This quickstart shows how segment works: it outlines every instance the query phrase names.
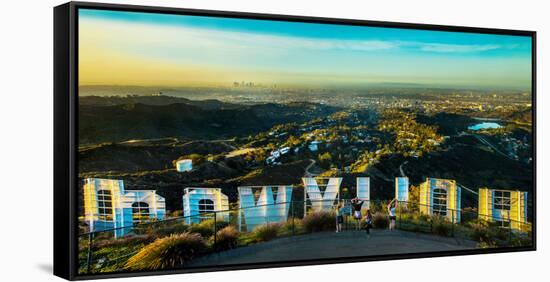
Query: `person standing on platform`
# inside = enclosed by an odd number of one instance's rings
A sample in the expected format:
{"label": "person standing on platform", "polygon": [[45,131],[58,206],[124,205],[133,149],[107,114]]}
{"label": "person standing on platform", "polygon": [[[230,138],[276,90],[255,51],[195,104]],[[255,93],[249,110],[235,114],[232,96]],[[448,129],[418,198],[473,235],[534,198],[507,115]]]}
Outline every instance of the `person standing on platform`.
{"label": "person standing on platform", "polygon": [[391,231],[395,229],[396,223],[396,207],[397,203],[396,199],[394,199],[388,204],[387,208],[389,216],[390,223],[389,226],[389,230]]}
{"label": "person standing on platform", "polygon": [[351,204],[353,209],[353,216],[356,221],[356,230],[360,230],[360,225],[362,217],[361,210],[364,201],[360,201],[357,197],[351,200]]}
{"label": "person standing on platform", "polygon": [[373,218],[370,209],[368,209],[364,218],[365,223],[365,227],[367,235],[370,237],[370,230],[372,227],[372,220]]}
{"label": "person standing on platform", "polygon": [[343,231],[342,230],[342,225],[344,221],[344,211],[345,213],[344,205],[341,203],[339,203],[336,208],[336,233]]}

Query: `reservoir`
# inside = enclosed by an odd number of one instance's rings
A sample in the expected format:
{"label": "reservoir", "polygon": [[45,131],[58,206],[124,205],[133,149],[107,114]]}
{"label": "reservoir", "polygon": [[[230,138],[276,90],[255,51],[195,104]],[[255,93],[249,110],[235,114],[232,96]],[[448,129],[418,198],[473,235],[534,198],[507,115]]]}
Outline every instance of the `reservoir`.
{"label": "reservoir", "polygon": [[503,127],[499,124],[494,122],[482,122],[468,127],[469,130],[473,130],[475,131],[483,129],[494,129]]}

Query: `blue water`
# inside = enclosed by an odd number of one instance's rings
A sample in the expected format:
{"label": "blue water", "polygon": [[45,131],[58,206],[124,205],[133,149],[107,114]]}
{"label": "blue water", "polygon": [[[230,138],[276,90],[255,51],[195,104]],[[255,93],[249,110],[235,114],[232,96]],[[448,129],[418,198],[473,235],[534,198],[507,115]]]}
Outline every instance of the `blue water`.
{"label": "blue water", "polygon": [[473,125],[468,127],[469,130],[473,130],[475,131],[483,129],[494,129],[503,127],[499,124],[494,122],[483,122],[475,125]]}

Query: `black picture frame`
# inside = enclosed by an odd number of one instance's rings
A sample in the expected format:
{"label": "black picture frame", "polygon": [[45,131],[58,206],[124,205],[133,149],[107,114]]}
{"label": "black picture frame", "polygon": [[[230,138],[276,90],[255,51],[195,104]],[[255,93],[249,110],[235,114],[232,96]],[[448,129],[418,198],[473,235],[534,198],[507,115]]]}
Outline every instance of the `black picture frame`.
{"label": "black picture frame", "polygon": [[[54,8],[54,275],[70,280],[76,280],[185,273],[295,266],[372,261],[467,255],[524,251],[536,251],[537,214],[536,207],[536,85],[536,32],[532,31],[422,24],[298,16],[206,10],[129,5],[109,4],[85,2],[70,2]],[[236,18],[347,25],[460,32],[527,36],[532,39],[532,76],[533,144],[532,148],[533,164],[533,223],[532,227],[533,245],[529,247],[517,247],[452,251],[345,258],[338,258],[285,262],[276,262],[170,270],[139,272],[112,273],[96,275],[77,275],[77,228],[78,179],[77,174],[78,114],[78,12],[79,8],[187,15],[196,15],[214,17]]]}

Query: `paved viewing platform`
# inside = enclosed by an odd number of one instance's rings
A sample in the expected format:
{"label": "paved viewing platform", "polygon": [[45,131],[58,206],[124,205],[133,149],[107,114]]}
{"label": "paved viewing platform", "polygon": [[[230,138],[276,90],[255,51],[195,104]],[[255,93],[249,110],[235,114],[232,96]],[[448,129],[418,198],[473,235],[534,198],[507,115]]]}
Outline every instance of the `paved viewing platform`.
{"label": "paved viewing platform", "polygon": [[363,231],[345,231],[340,233],[330,232],[315,233],[277,239],[267,242],[208,255],[198,258],[191,262],[188,266],[209,266],[231,264],[242,264],[264,262],[291,261],[300,260],[381,255],[412,253],[433,252],[474,249],[477,243],[473,241],[403,231],[373,230],[370,237]]}

